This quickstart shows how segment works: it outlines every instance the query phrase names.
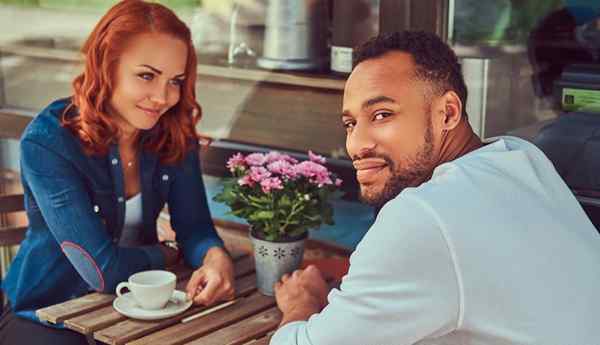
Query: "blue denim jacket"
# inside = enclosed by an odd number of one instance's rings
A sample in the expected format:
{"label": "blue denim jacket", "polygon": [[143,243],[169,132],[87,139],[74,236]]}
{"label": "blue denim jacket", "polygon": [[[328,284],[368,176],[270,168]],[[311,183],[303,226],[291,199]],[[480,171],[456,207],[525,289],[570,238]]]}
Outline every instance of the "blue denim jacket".
{"label": "blue denim jacket", "polygon": [[29,225],[26,235],[3,283],[3,289],[17,315],[39,322],[35,314],[36,309],[61,302],[94,291],[112,293],[119,282],[126,281],[131,274],[144,270],[165,268],[164,258],[157,244],[156,219],[164,204],[168,203],[172,226],[186,262],[193,267],[199,267],[209,247],[224,245],[215,230],[210,216],[200,169],[197,147],[186,155],[184,161],[175,165],[162,165],[155,154],[146,151],[140,154],[140,176],[142,200],[143,228],[140,232],[142,246],[129,248],[116,246],[124,223],[125,207],[124,182],[118,148],[114,145],[107,156],[89,156],[84,153],[78,139],[58,122],[70,99],[63,99],[54,102],[41,112],[26,129],[21,140],[21,174]]}

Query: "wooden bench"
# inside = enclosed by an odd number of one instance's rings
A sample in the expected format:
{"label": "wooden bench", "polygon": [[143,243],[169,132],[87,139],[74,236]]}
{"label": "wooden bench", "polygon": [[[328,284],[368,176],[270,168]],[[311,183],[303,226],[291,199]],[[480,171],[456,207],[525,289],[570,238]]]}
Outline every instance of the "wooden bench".
{"label": "wooden bench", "polygon": [[[4,278],[7,272],[9,266],[16,252],[18,246],[24,238],[27,227],[18,223],[24,223],[18,221],[14,214],[20,212],[24,212],[24,194],[11,194],[9,195],[0,195],[0,277]],[[3,309],[4,303],[4,295],[0,292],[0,309]]]}

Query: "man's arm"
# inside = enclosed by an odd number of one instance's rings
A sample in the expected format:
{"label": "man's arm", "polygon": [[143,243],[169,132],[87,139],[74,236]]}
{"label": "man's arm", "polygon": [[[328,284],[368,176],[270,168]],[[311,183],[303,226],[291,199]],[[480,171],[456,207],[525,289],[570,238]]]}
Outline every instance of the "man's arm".
{"label": "man's arm", "polygon": [[[317,311],[319,298],[314,295],[319,288],[306,279],[308,283],[289,286],[289,291],[296,289],[294,298],[283,299],[278,296],[278,302],[284,314],[281,328],[276,332],[271,341],[272,345],[319,345],[412,344],[429,336],[445,334],[457,328],[460,311],[460,295],[456,270],[447,242],[432,216],[415,202],[395,202],[383,208],[377,220],[351,257],[349,274],[343,278],[340,290],[334,289],[328,295],[328,304],[321,311]],[[295,283],[291,278],[278,287],[278,291],[286,291],[286,285]]]}

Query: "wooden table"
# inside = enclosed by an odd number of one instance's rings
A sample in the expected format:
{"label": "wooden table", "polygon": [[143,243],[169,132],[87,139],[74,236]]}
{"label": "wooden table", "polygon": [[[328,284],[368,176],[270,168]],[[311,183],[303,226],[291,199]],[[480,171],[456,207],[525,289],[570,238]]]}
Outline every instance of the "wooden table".
{"label": "wooden table", "polygon": [[[37,310],[37,314],[40,319],[56,324],[63,323],[68,328],[86,336],[90,344],[104,343],[109,344],[159,344],[163,345],[176,344],[212,344],[216,345],[237,344],[267,345],[271,335],[280,322],[281,314],[273,297],[265,296],[257,292],[255,279],[253,258],[243,252],[233,252],[236,281],[236,303],[214,312],[182,324],[182,319],[198,313],[209,308],[201,306],[193,306],[182,314],[169,318],[151,321],[144,321],[127,318],[113,309],[112,305],[115,295],[95,293]],[[178,276],[177,289],[184,290],[193,269],[181,265],[170,269]]]}

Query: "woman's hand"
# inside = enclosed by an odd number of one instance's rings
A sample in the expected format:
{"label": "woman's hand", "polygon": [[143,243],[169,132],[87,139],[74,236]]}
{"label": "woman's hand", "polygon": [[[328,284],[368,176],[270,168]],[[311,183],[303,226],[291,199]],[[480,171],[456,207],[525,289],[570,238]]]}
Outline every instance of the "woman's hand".
{"label": "woman's hand", "polygon": [[235,295],[234,286],[234,270],[233,263],[229,255],[223,248],[217,247],[210,248],[204,258],[203,266],[194,271],[187,285],[186,291],[188,299],[192,299],[195,304],[200,304],[209,306],[219,301],[233,299]]}

